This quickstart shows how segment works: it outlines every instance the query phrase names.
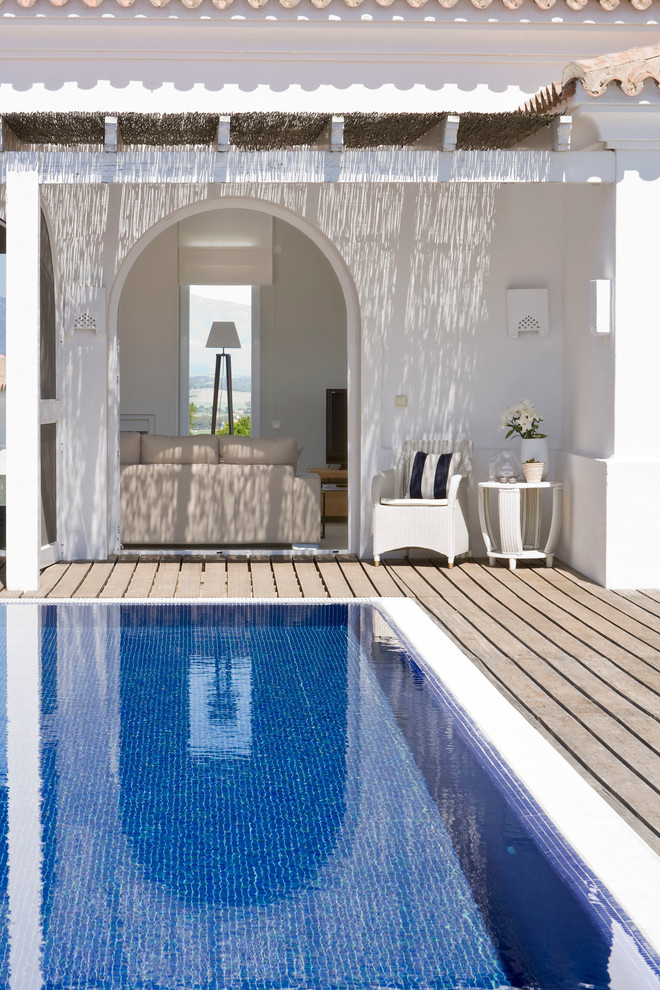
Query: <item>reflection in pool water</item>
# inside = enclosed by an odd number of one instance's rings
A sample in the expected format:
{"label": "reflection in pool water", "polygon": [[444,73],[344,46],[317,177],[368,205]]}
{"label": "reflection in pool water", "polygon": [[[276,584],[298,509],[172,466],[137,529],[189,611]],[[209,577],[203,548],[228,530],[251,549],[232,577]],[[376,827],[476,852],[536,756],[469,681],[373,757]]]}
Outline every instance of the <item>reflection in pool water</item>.
{"label": "reflection in pool water", "polygon": [[[0,850],[0,985],[27,990],[43,987],[146,988],[240,988],[244,990],[366,988],[493,988],[511,986],[564,990],[582,985],[619,990],[659,985],[630,932],[572,894],[539,852],[519,811],[504,804],[492,776],[471,753],[464,726],[429,688],[371,607],[337,605],[42,605],[22,603],[6,607],[8,734],[0,748],[6,760]],[[623,958],[643,976],[628,984],[617,975]]]}

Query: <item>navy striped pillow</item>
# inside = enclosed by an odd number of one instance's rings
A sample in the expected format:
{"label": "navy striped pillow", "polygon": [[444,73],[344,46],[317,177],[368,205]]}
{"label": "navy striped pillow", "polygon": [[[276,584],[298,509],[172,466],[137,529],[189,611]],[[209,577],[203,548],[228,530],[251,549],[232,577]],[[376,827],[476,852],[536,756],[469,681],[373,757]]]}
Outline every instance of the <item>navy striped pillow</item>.
{"label": "navy striped pillow", "polygon": [[411,456],[409,477],[405,497],[413,499],[435,499],[443,500],[447,498],[448,481],[452,474],[456,473],[460,460],[460,455],[452,452],[441,454],[432,454],[416,450]]}

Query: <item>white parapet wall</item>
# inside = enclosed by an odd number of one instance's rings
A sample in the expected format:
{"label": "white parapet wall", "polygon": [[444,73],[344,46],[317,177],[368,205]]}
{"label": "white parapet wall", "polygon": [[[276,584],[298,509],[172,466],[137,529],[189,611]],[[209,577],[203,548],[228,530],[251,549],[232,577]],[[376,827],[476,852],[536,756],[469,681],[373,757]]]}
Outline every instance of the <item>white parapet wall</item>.
{"label": "white parapet wall", "polygon": [[660,588],[660,462],[628,461],[613,457],[607,463],[607,556],[605,581],[600,582],[611,588]]}
{"label": "white parapet wall", "polygon": [[601,459],[560,452],[557,456],[557,466],[556,477],[564,482],[564,506],[562,535],[558,549],[558,558],[601,585],[606,585],[607,578],[607,462]]}

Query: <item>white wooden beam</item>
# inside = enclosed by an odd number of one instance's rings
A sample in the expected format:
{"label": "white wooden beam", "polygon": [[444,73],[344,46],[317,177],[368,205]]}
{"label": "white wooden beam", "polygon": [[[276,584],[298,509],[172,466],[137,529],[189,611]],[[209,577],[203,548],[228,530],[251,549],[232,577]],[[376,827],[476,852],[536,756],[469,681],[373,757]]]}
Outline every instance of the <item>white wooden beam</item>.
{"label": "white wooden beam", "polygon": [[558,152],[566,152],[570,151],[571,142],[572,122],[573,119],[571,115],[560,115],[552,121],[550,125],[553,151]]}
{"label": "white wooden beam", "polygon": [[339,115],[333,115],[330,127],[330,152],[343,152],[344,148],[344,117]]}
{"label": "white wooden beam", "polygon": [[106,116],[104,119],[104,151],[107,153],[117,153],[123,147],[119,124],[117,116]]}
{"label": "white wooden beam", "polygon": [[218,117],[216,149],[219,152],[229,152],[230,148],[230,127],[231,119],[229,115],[223,115]]}
{"label": "white wooden beam", "polygon": [[322,149],[283,151],[239,151],[233,148],[225,154],[191,151],[126,151],[111,155],[95,152],[8,152],[0,157],[0,183],[8,168],[37,170],[41,184],[120,184],[204,182],[213,183],[256,181],[267,183],[306,182],[346,182],[351,183],[390,182],[436,183],[440,182],[571,183],[613,183],[615,179],[614,151],[554,152],[523,150],[458,151],[450,152],[405,148],[349,149],[340,154]]}
{"label": "white wooden beam", "polygon": [[40,400],[40,311],[39,288],[40,250],[40,207],[39,176],[37,171],[17,171],[9,169],[6,178],[7,256],[6,266],[7,280],[6,303],[7,375],[8,382],[6,408],[7,511],[7,586],[16,590],[37,590],[39,582],[39,558],[41,543]]}
{"label": "white wooden beam", "polygon": [[7,123],[5,116],[0,116],[0,153],[10,151],[17,151],[20,147],[20,143],[18,139]]}
{"label": "white wooden beam", "polygon": [[456,114],[448,114],[440,124],[440,150],[443,152],[452,152],[456,150],[459,126],[460,124],[460,115]]}

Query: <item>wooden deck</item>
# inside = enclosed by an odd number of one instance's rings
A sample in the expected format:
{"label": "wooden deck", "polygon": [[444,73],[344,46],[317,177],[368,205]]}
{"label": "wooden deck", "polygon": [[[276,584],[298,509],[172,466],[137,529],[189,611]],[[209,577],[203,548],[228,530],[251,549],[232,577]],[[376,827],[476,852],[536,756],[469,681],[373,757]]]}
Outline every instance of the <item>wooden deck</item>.
{"label": "wooden deck", "polygon": [[378,568],[352,557],[293,557],[256,555],[226,559],[130,557],[99,563],[57,563],[42,571],[40,591],[18,596],[0,585],[0,597],[44,597],[48,599],[113,598],[363,598],[379,596],[406,596],[415,598],[475,663],[660,854],[660,591],[647,590],[618,592],[604,590],[559,564],[555,569],[521,567],[513,573],[501,565],[492,569],[477,561],[449,569],[430,563],[393,562]]}

